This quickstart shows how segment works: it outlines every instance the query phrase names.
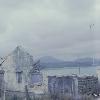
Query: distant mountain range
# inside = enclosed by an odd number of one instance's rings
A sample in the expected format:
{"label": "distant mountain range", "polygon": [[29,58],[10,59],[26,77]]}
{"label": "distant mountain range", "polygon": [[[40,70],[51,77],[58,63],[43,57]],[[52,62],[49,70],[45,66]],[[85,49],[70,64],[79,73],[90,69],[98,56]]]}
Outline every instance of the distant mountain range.
{"label": "distant mountain range", "polygon": [[43,56],[45,57],[41,57],[40,60],[41,63],[59,63],[64,62],[62,60],[49,56]]}
{"label": "distant mountain range", "polygon": [[72,61],[63,61],[56,58],[49,56],[44,57],[40,58],[41,69],[42,68],[55,68],[68,67],[91,67],[95,65],[95,66],[99,66],[100,64],[100,59],[94,59],[90,57],[77,59]]}

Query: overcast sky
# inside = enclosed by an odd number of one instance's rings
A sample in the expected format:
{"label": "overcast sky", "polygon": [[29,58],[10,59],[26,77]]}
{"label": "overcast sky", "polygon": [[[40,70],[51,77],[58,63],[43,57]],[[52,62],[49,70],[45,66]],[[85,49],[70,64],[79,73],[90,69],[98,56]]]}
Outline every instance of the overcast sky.
{"label": "overcast sky", "polygon": [[[2,56],[6,55],[12,51],[17,45],[21,45],[30,53],[35,57],[48,56],[53,56],[64,60],[73,58],[82,57],[88,57],[94,55],[98,57],[100,56],[100,0],[0,0],[0,56]],[[89,25],[90,25],[93,24],[95,25],[90,29]]]}

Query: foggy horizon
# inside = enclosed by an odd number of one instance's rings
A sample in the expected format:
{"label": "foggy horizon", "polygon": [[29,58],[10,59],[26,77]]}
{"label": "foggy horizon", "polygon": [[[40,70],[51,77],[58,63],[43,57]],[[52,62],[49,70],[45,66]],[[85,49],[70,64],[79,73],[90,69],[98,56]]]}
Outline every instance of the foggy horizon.
{"label": "foggy horizon", "polygon": [[[5,56],[12,52],[15,48],[17,45],[21,45],[24,48],[31,54],[32,54],[34,58],[38,58],[44,56],[52,56],[59,59],[66,60],[67,60],[84,57],[90,57],[94,56],[98,58],[100,55],[100,46],[99,48],[100,42],[100,33],[99,35],[100,30],[99,25],[100,27],[100,21],[99,23],[100,15],[100,1],[98,0],[82,0],[84,1],[76,0],[77,1],[69,0],[58,0],[60,1],[54,0],[28,0],[30,1],[25,0],[19,1],[21,0],[8,0],[10,1],[5,0],[1,0],[0,3],[0,14],[1,12],[0,21],[0,57]],[[90,25],[91,25],[94,24],[94,25],[90,30]]]}

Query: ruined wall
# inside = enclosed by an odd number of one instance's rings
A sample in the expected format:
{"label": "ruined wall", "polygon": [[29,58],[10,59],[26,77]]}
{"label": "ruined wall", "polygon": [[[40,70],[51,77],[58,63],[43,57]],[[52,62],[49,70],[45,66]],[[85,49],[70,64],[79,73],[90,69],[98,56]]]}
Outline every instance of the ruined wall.
{"label": "ruined wall", "polygon": [[0,100],[4,100],[4,71],[2,70],[0,70]]}

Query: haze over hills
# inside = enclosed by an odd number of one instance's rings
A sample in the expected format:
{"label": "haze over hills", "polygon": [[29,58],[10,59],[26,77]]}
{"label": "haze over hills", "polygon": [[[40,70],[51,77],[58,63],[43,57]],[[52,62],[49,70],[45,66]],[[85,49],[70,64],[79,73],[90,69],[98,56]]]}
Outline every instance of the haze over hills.
{"label": "haze over hills", "polygon": [[45,68],[57,68],[61,67],[59,68],[64,67],[80,67],[78,66],[83,67],[90,67],[95,65],[98,66],[100,65],[100,59],[95,59],[94,57],[94,59],[91,57],[81,58],[71,61],[63,61],[55,58],[53,57],[48,56],[40,58],[41,64],[42,67]]}
{"label": "haze over hills", "polygon": [[41,63],[58,63],[65,62],[61,60],[50,56],[43,56],[45,57],[41,57],[40,60]]}
{"label": "haze over hills", "polygon": [[41,57],[40,60],[41,69],[48,68],[52,68],[61,67],[62,65],[63,63],[64,65],[64,61],[61,60],[50,56],[43,56],[45,57]]}

